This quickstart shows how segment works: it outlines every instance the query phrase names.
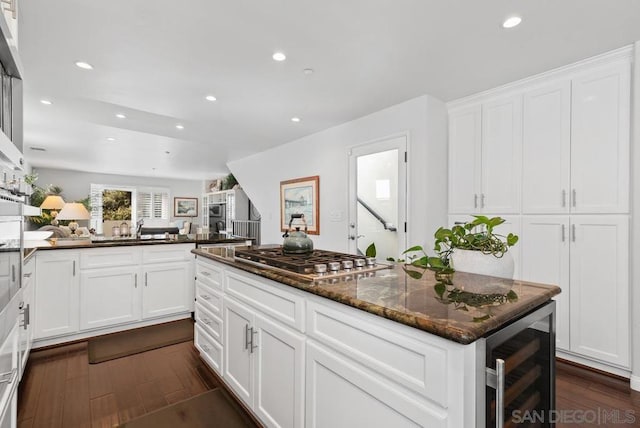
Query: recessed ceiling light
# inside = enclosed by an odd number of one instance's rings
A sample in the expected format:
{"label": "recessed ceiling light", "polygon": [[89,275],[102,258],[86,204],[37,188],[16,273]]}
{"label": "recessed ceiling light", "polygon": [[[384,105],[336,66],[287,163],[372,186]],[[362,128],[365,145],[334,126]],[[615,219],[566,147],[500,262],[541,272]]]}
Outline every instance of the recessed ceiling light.
{"label": "recessed ceiling light", "polygon": [[184,126],[181,124],[177,124],[176,127],[177,129],[182,130],[184,129]]}
{"label": "recessed ceiling light", "polygon": [[310,75],[314,73],[314,70],[310,68],[307,68],[303,70],[303,73],[306,75]]}
{"label": "recessed ceiling light", "polygon": [[81,61],[77,61],[75,64],[77,67],[88,70],[92,70],[93,68],[94,67],[90,64],[86,62]]}
{"label": "recessed ceiling light", "polygon": [[280,52],[275,52],[272,57],[275,61],[283,61],[286,59],[286,55],[284,53]]}
{"label": "recessed ceiling light", "polygon": [[30,146],[30,150],[35,151],[39,151],[44,152],[47,150],[44,148],[40,147],[36,147],[32,146],[31,148]]}
{"label": "recessed ceiling light", "polygon": [[165,151],[165,154],[168,154],[166,155],[170,154],[170,151]]}
{"label": "recessed ceiling light", "polygon": [[116,140],[114,137],[107,137],[106,140],[112,142]]}
{"label": "recessed ceiling light", "polygon": [[207,95],[205,98],[206,100],[211,101],[215,101],[218,99],[215,96],[211,95]]}
{"label": "recessed ceiling light", "polygon": [[127,116],[121,113],[117,113],[115,116],[120,119],[125,119],[126,117]]}
{"label": "recessed ceiling light", "polygon": [[49,100],[45,99],[41,99],[40,102],[45,105],[50,105],[53,103]]}
{"label": "recessed ceiling light", "polygon": [[502,23],[503,28],[507,29],[515,27],[521,23],[522,19],[521,17],[517,16],[512,16],[508,18]]}
{"label": "recessed ceiling light", "polygon": [[292,117],[291,120],[292,122],[296,122],[296,123],[301,121],[302,120],[298,117]]}

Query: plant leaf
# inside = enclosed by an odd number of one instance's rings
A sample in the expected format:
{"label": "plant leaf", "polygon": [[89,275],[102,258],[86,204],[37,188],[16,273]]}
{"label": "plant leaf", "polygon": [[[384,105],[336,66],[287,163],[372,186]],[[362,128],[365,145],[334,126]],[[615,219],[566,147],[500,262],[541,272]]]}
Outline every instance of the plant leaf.
{"label": "plant leaf", "polygon": [[418,245],[414,246],[413,246],[403,252],[402,254],[405,254],[409,252],[422,251],[424,251],[422,246]]}
{"label": "plant leaf", "polygon": [[403,269],[408,276],[414,279],[421,279],[423,275],[423,272],[418,272],[414,270],[407,269],[406,267],[403,267]]}
{"label": "plant leaf", "polygon": [[365,253],[366,257],[373,257],[375,258],[377,253],[375,245],[375,243],[372,243],[366,248]]}

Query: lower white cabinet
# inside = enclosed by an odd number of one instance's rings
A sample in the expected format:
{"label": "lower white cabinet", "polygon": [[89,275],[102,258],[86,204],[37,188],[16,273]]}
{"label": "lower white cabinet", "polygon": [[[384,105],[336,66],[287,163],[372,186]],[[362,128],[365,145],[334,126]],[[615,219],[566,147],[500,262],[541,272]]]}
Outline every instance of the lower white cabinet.
{"label": "lower white cabinet", "polygon": [[417,400],[413,399],[386,382],[378,375],[372,375],[350,360],[322,345],[313,341],[307,341],[306,414],[306,428],[325,427],[339,428],[362,427],[447,427],[446,413],[444,409],[434,412],[430,411]]}
{"label": "lower white cabinet", "polygon": [[22,300],[20,304],[19,331],[19,345],[20,367],[20,379],[22,378],[34,339],[33,315],[34,311],[35,287],[36,264],[35,259],[31,258],[24,266],[23,275],[22,296]]}
{"label": "lower white cabinet", "polygon": [[80,328],[84,330],[89,329],[136,321],[140,319],[141,309],[140,304],[141,296],[138,289],[140,280],[139,275],[140,268],[136,265],[117,268],[93,269],[81,272],[80,301]]}
{"label": "lower white cabinet", "polygon": [[79,329],[79,290],[80,284],[79,261],[79,252],[67,250],[51,250],[36,254],[36,270],[38,274],[36,278],[35,310],[35,330],[34,337],[38,339],[76,333]]}
{"label": "lower white cabinet", "polygon": [[224,306],[224,361],[224,378],[236,393],[256,414],[269,427],[296,427],[303,426],[304,403],[303,397],[304,379],[304,336],[290,328],[272,320],[234,299],[225,297]]}
{"label": "lower white cabinet", "polygon": [[524,216],[521,240],[523,280],[555,284],[562,288],[562,293],[557,298],[557,345],[559,350],[622,368],[630,368],[630,353],[629,280],[628,276],[629,268],[629,220],[627,215],[573,215],[569,216]]}
{"label": "lower white cabinet", "polygon": [[177,262],[175,263],[164,263],[144,266],[144,283],[142,301],[142,316],[144,319],[193,310],[193,262]]}

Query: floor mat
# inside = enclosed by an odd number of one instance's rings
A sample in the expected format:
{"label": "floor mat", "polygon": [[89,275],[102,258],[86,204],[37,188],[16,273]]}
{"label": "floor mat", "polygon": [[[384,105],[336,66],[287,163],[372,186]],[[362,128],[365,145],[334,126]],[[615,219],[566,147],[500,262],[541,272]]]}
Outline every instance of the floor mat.
{"label": "floor mat", "polygon": [[187,341],[193,341],[194,328],[192,319],[185,319],[177,321],[150,326],[101,336],[89,340],[88,345],[88,349],[89,363],[94,364],[166,346]]}

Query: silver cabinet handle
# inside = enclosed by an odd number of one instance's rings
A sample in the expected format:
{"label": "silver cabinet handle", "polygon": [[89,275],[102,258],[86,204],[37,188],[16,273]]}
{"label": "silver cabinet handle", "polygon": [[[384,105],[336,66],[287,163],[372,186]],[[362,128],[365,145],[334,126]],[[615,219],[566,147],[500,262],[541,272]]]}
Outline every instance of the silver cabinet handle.
{"label": "silver cabinet handle", "polygon": [[574,189],[576,188],[572,189],[572,206],[575,207],[576,207],[576,189]]}
{"label": "silver cabinet handle", "polygon": [[249,348],[250,339],[249,336],[249,326],[247,323],[245,326],[245,350]]}
{"label": "silver cabinet handle", "polygon": [[562,205],[561,205],[563,208],[566,207],[566,190],[563,189],[562,192]]}
{"label": "silver cabinet handle", "polygon": [[476,194],[474,194],[474,208],[478,209],[478,195]]}
{"label": "silver cabinet handle", "polygon": [[562,224],[562,234],[561,232],[562,239],[561,237],[562,242],[565,242],[566,237],[565,234],[565,226],[566,225]]}
{"label": "silver cabinet handle", "polygon": [[485,195],[483,192],[481,195],[481,208],[484,208],[485,206]]}
{"label": "silver cabinet handle", "polygon": [[12,276],[12,282],[15,283],[16,281],[16,266],[14,265],[11,266]]}
{"label": "silver cabinet handle", "polygon": [[210,300],[210,296],[205,294],[203,295],[199,296],[206,301]]}
{"label": "silver cabinet handle", "polygon": [[10,385],[11,384],[16,380],[17,376],[17,368],[13,368],[10,372],[8,372],[0,374],[0,384],[6,384]]}
{"label": "silver cabinet handle", "polygon": [[201,320],[204,324],[209,325],[211,324],[211,320],[207,318],[201,318]]}
{"label": "silver cabinet handle", "polygon": [[27,273],[24,273],[23,276],[25,278],[29,278],[33,275],[32,274],[31,272]]}
{"label": "silver cabinet handle", "polygon": [[486,385],[496,390],[496,428],[503,428],[504,424],[504,403],[505,381],[505,361],[501,359],[496,359],[496,371],[490,368],[486,368]]}
{"label": "silver cabinet handle", "polygon": [[145,287],[149,286],[148,285],[148,274],[149,273],[145,272]]}
{"label": "silver cabinet handle", "polygon": [[202,347],[203,351],[207,353],[212,349],[210,346],[203,344]]}
{"label": "silver cabinet handle", "polygon": [[73,272],[73,276],[76,276],[76,262],[74,259],[73,263],[72,272]]}
{"label": "silver cabinet handle", "polygon": [[254,336],[258,334],[258,332],[253,329],[255,328],[251,327],[250,329],[251,333],[250,348],[250,353],[253,353],[254,351],[258,346],[256,345],[254,345]]}
{"label": "silver cabinet handle", "polygon": [[23,315],[23,320],[21,324],[18,325],[23,328],[25,330],[27,330],[28,326],[30,323],[30,304],[27,304],[25,308],[24,303],[25,302],[21,302],[19,309],[21,310],[21,315]]}
{"label": "silver cabinet handle", "polygon": [[206,277],[210,277],[212,275],[209,272],[203,271],[201,272],[200,273],[200,274]]}
{"label": "silver cabinet handle", "polygon": [[575,242],[576,240],[576,227],[574,223],[572,226],[572,242]]}
{"label": "silver cabinet handle", "polygon": [[137,288],[138,277],[137,273],[135,274],[134,275],[134,287]]}

